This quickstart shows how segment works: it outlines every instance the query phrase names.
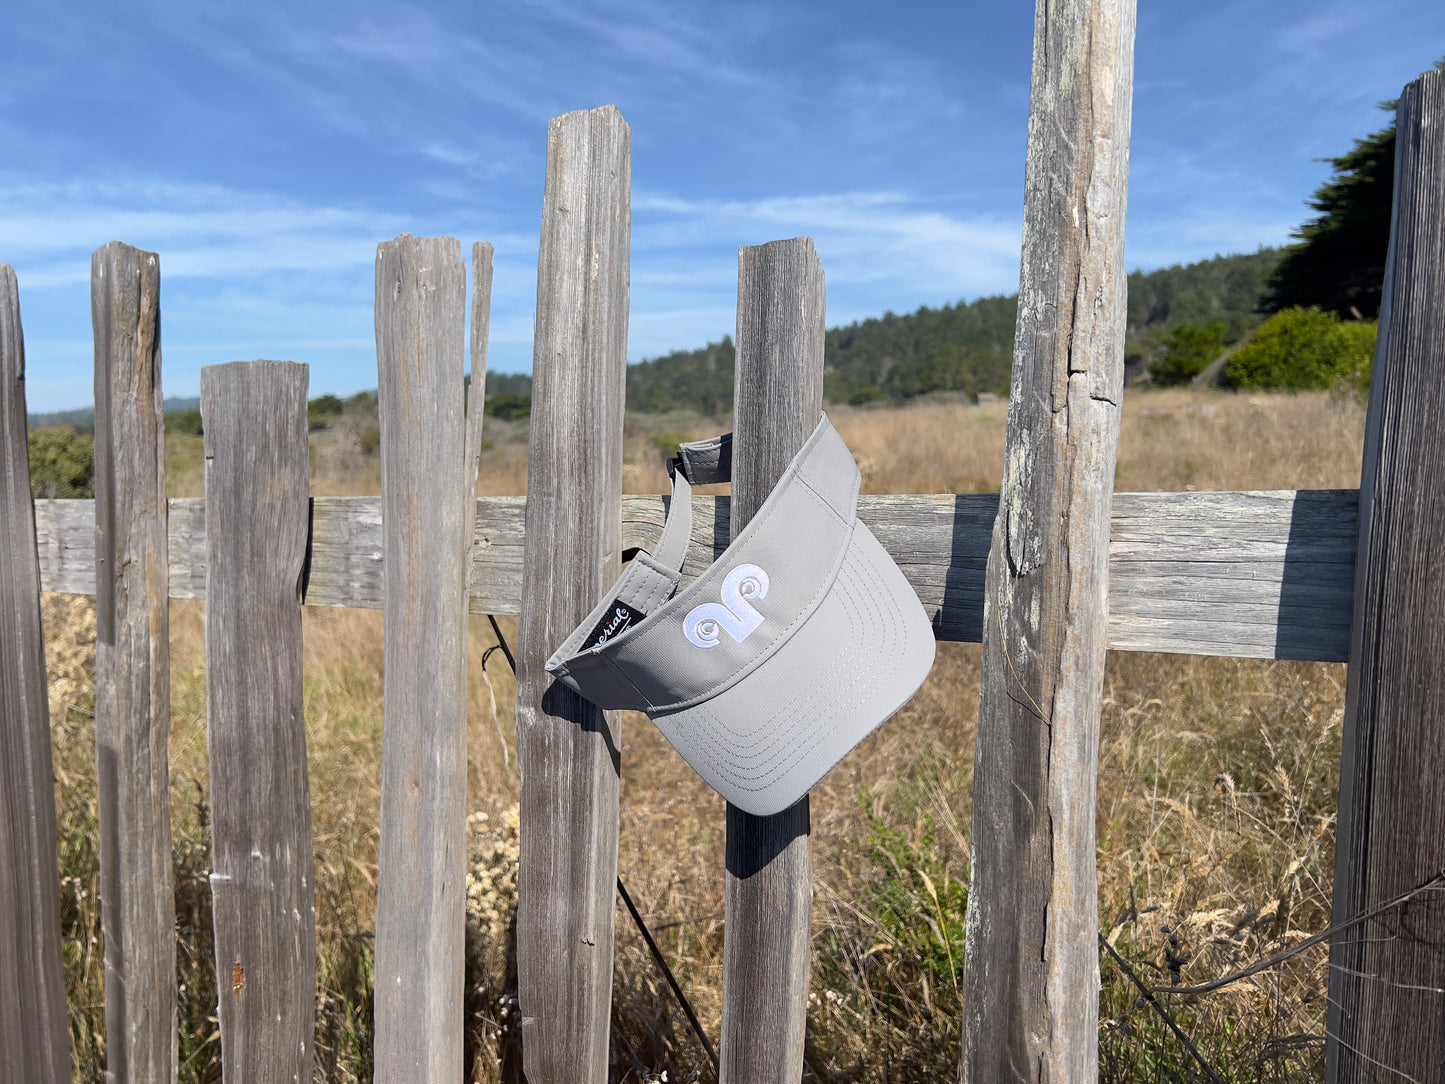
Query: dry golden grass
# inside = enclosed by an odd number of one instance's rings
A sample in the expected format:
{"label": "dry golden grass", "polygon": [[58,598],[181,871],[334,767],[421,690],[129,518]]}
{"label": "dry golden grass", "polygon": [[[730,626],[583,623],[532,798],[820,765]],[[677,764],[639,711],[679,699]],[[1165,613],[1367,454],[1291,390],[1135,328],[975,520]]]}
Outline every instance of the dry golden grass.
{"label": "dry golden grass", "polygon": [[[1328,923],[1344,672],[1342,666],[1112,654],[1106,679],[1098,811],[1102,929],[1149,983],[1169,985],[1172,959],[1183,983],[1202,981],[1285,946]],[[811,851],[816,888],[807,1081],[954,1079],[979,661],[977,645],[940,644],[937,664],[918,696],[814,791]],[[367,1080],[382,691],[382,614],[317,608],[305,611],[306,705],[322,963],[317,1080]],[[1349,488],[1358,484],[1363,406],[1350,397],[1129,392],[1125,406],[1117,489]],[[624,719],[620,872],[712,1036],[720,1021],[724,807],[641,714]],[[514,967],[507,933],[515,902],[517,767],[512,715],[516,686],[500,652],[481,660],[495,639],[485,619],[473,618],[468,729],[472,877],[469,883],[468,1044],[474,1081],[515,1079]],[[93,610],[89,600],[48,595],[45,606],[74,1030],[83,1074],[100,1063],[98,913],[94,905]],[[206,865],[203,610],[198,603],[172,603],[172,790],[178,872],[186,1080],[218,1080],[204,875]],[[1325,955],[1317,948],[1278,970],[1193,1001],[1171,1002],[1224,1080],[1303,1080],[1318,1077],[1319,1044],[1281,1039],[1323,1033]],[[985,492],[999,487],[1006,406],[929,403],[901,409],[831,411],[859,461],[868,492]],[[711,1080],[710,1068],[624,911],[619,908],[614,999],[614,1080]],[[1183,1052],[1105,959],[1101,1054],[1105,1080],[1198,1080]],[[625,486],[629,492],[665,491],[664,449],[678,439],[712,435],[723,422],[684,415],[627,420]],[[379,473],[358,424],[349,420],[313,442],[315,493],[377,492]],[[521,493],[526,483],[526,424],[488,425],[480,492]],[[172,493],[200,493],[195,438],[172,438]]]}

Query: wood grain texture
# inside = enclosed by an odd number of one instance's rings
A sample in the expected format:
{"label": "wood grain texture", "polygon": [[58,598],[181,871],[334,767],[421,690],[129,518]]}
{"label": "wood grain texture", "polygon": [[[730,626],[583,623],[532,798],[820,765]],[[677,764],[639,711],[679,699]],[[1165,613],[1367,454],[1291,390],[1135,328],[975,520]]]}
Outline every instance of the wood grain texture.
{"label": "wood grain texture", "polygon": [[[808,851],[810,801],[806,796],[789,809],[769,817],[754,817],[729,804],[727,811],[723,995],[720,1079],[724,1084],[791,1084],[801,1079],[810,967],[811,878]],[[732,495],[730,532],[735,535],[751,520],[817,424],[822,412],[826,290],[823,270],[811,239],[800,238],[740,249]]]}
{"label": "wood grain texture", "polygon": [[[1347,658],[1353,591],[1357,490],[1115,494],[1113,504],[1110,548],[1109,649],[1342,662]],[[902,568],[920,596],[940,640],[979,642],[982,636],[984,572],[998,501],[993,494],[862,495],[858,513]],[[380,608],[384,594],[380,499],[367,497],[313,498],[310,563],[305,601],[314,605]],[[470,612],[516,615],[520,607],[525,498],[484,496],[476,502]],[[78,500],[36,500],[43,591],[94,594],[93,502]],[[171,598],[204,598],[205,569],[204,501],[170,500]],[[686,585],[727,547],[729,497],[694,496],[693,533],[681,581]],[[662,533],[666,504],[661,495],[622,497],[622,549],[651,548]]]}
{"label": "wood grain texture", "polygon": [[539,262],[526,530],[517,666],[516,720],[521,774],[521,830],[517,942],[524,1071],[530,1084],[602,1084],[607,1078],[617,848],[621,713],[605,713],[547,676],[544,662],[617,577],[621,554],[620,505],[630,253],[630,129],[615,106],[561,115],[550,122]]}
{"label": "wood grain texture", "polygon": [[95,545],[97,598],[96,727],[102,916],[105,939],[107,1082],[153,1084],[176,1080],[177,1062],[174,873],[171,859],[168,762],[169,692],[167,511],[164,474],[158,256],[114,241],[95,252],[92,262],[92,312],[95,346]]}
{"label": "wood grain texture", "polygon": [[284,361],[254,361],[206,367],[201,370],[207,524],[206,677],[212,852],[211,886],[223,1075],[227,1081],[309,1082],[313,1076],[316,969],[312,841],[303,696],[300,582],[306,553],[308,462],[306,366]]}
{"label": "wood grain texture", "polygon": [[[1439,477],[1445,451],[1445,193],[1445,73],[1434,72],[1406,86],[1398,104],[1394,212],[1367,422],[1360,506],[1359,560],[1344,730],[1334,907],[1335,923],[1427,881],[1445,867],[1445,530],[1445,489]],[[1327,1081],[1438,1080],[1445,1062],[1445,952],[1445,895],[1436,890],[1343,934],[1332,943]]]}
{"label": "wood grain texture", "polygon": [[71,1079],[70,1047],[61,942],[56,817],[43,638],[40,613],[40,579],[29,471],[24,375],[24,347],[16,276],[10,265],[0,264],[0,824],[0,994],[0,1080],[60,1084]]}
{"label": "wood grain texture", "polygon": [[974,790],[971,878],[968,900],[961,1080],[981,1084],[1003,1081],[1084,1081],[1097,1079],[1098,971],[1095,824],[1098,734],[1107,633],[1110,511],[1122,396],[1126,282],[1123,263],[1134,31],[1134,0],[1039,0],[1036,12],[1021,276],[1002,491],[986,575],[981,696]]}
{"label": "wood grain texture", "polygon": [[1342,661],[1347,654],[1356,540],[1356,490],[1294,492],[1117,494],[1113,500],[1109,542],[1108,645],[1111,650],[1166,651],[1262,658]]}
{"label": "wood grain texture", "polygon": [[381,1084],[462,1079],[465,858],[467,578],[473,523],[464,406],[465,269],[456,239],[403,236],[378,246],[376,273],[376,326],[381,436],[385,621],[385,673],[381,816],[377,906],[375,1079]]}

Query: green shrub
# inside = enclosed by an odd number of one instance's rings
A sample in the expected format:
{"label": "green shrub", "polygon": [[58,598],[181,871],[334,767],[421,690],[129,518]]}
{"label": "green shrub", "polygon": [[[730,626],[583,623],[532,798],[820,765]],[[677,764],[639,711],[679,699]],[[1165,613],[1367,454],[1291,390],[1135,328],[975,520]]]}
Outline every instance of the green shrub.
{"label": "green shrub", "polygon": [[485,399],[485,414],[506,421],[530,416],[531,398],[513,393],[497,393]]}
{"label": "green shrub", "polygon": [[1372,371],[1372,363],[1377,341],[1378,321],[1364,321],[1353,320],[1341,322],[1341,329],[1347,338],[1350,362],[1344,375],[1348,379],[1352,380],[1362,392],[1368,390]]}
{"label": "green shrub", "polygon": [[308,404],[308,427],[313,430],[328,428],[334,419],[338,418],[344,413],[345,405],[340,398],[332,394],[326,394],[311,400]]}
{"label": "green shrub", "polygon": [[378,394],[376,390],[356,392],[346,400],[343,409],[345,414],[354,415],[376,417],[378,410]]}
{"label": "green shrub", "polygon": [[850,406],[861,407],[885,401],[885,395],[875,386],[870,385],[858,389],[849,394],[847,401]]}
{"label": "green shrub", "polygon": [[1377,323],[1361,321],[1344,323],[1334,314],[1312,307],[1285,309],[1266,321],[1248,342],[1233,353],[1226,370],[1228,382],[1239,388],[1323,389],[1341,380],[1368,383]]}
{"label": "green shrub", "polygon": [[28,444],[32,496],[36,498],[88,498],[94,495],[93,470],[94,440],[92,435],[77,433],[73,427],[64,426],[29,431]]}
{"label": "green shrub", "polygon": [[163,415],[164,429],[167,434],[178,434],[190,436],[203,436],[203,426],[201,413],[198,409],[170,412]]}
{"label": "green shrub", "polygon": [[1177,325],[1166,334],[1163,340],[1165,355],[1150,367],[1150,376],[1153,383],[1163,386],[1186,384],[1220,356],[1223,346],[1226,329],[1222,321],[1215,320],[1207,325],[1184,323]]}

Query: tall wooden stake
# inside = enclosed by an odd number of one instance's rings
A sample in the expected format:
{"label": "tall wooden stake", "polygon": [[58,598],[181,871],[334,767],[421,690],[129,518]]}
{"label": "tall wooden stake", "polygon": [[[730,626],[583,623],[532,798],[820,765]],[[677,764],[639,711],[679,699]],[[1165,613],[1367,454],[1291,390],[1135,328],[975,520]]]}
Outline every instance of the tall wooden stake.
{"label": "tall wooden stake", "polygon": [[986,578],[981,701],[976,759],[961,1080],[981,1084],[1003,1081],[1089,1081],[1097,1077],[1098,968],[1095,822],[1098,734],[1106,640],[1109,519],[1122,393],[1126,290],[1123,260],[1135,16],[1133,0],[1038,0],[1036,15],[1021,279],[1003,483]]}
{"label": "tall wooden stake", "polygon": [[213,907],[223,1074],[227,1080],[309,1081],[313,1071],[316,988],[313,858],[302,676],[301,588],[308,533],[307,366],[281,360],[212,365],[201,370],[201,409],[204,425],[207,551],[206,622],[207,742],[210,773]]}
{"label": "tall wooden stake", "polygon": [[0,1079],[58,1084],[71,1080],[70,1048],[60,933],[59,883],[56,859],[57,833],[47,686],[40,612],[40,583],[34,512],[30,486],[24,382],[24,349],[16,276],[11,266],[0,264],[0,807],[7,823],[0,831]]}
{"label": "tall wooden stake", "polygon": [[630,129],[615,106],[556,117],[550,122],[539,263],[525,549],[517,664],[516,720],[521,774],[521,825],[517,943],[524,1068],[529,1084],[602,1084],[607,1080],[617,852],[621,714],[602,711],[547,676],[544,662],[618,576],[621,557],[621,484],[630,250]]}
{"label": "tall wooden stake", "polygon": [[465,871],[467,588],[475,509],[474,475],[468,461],[464,407],[465,271],[459,243],[450,237],[418,238],[407,234],[378,246],[376,266],[376,329],[381,433],[385,598],[385,679],[375,981],[376,993],[375,1078],[381,1084],[458,1081],[463,1075],[463,999]]}
{"label": "tall wooden stake", "polygon": [[[721,1079],[724,1084],[793,1084],[801,1078],[810,963],[811,880],[808,855],[809,801],[806,796],[791,808],[771,817],[754,817],[730,805],[727,814]],[[753,517],[819,421],[822,408],[826,290],[823,270],[810,237],[740,249],[731,533],[735,537]]]}
{"label": "tall wooden stake", "polygon": [[[470,362],[466,417],[465,451],[467,492],[470,496],[469,515],[475,518],[475,504],[485,407],[486,370],[490,320],[490,306],[493,275],[494,246],[486,242],[475,242],[472,251],[472,300],[470,330]],[[470,552],[468,558],[468,595],[475,571]]]}
{"label": "tall wooden stake", "polygon": [[171,856],[168,757],[169,730],[168,555],[161,369],[158,256],[114,241],[92,255],[92,309],[95,346],[95,473],[97,628],[96,663],[96,731],[102,915],[104,934],[107,1084],[170,1082],[177,1078],[174,870]]}
{"label": "tall wooden stake", "polygon": [[[1445,186],[1445,73],[1431,72],[1405,87],[1398,106],[1392,230],[1368,413],[1361,489],[1355,599],[1346,706],[1333,909],[1335,924],[1425,882],[1445,868],[1445,486],[1440,477],[1445,458]],[[1445,894],[1438,888],[1339,936],[1331,946],[1327,1081],[1439,1080],[1445,1058]]]}

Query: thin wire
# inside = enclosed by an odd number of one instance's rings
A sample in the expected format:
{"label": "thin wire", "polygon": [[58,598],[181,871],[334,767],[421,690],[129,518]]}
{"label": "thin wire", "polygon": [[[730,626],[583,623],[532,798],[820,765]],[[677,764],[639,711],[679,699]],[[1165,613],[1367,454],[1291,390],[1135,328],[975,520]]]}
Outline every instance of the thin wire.
{"label": "thin wire", "polygon": [[1156,987],[1154,992],[1172,994],[1195,995],[1208,993],[1272,967],[1302,953],[1320,942],[1379,916],[1402,905],[1416,896],[1445,883],[1445,869],[1416,887],[1357,914],[1343,922],[1311,936],[1292,948],[1266,958],[1238,972],[1201,985],[1185,987]]}
{"label": "thin wire", "polygon": [[1223,1084],[1223,1082],[1189,1037],[1176,1022],[1152,991],[1138,976],[1126,961],[1100,932],[1097,938],[1124,973],[1140,992],[1141,998],[1150,1004],[1170,1028],[1215,1084]]}
{"label": "thin wire", "polygon": [[[684,1012],[693,1030],[709,1059],[716,1077],[720,1078],[719,1060],[696,1014],[628,893],[620,876],[616,879],[618,892],[656,962],[662,971],[673,993]],[[516,677],[516,665],[514,656],[493,614],[487,614],[488,619],[497,638],[498,644]]]}
{"label": "thin wire", "polygon": [[511,650],[494,615],[488,614],[487,616],[495,635],[515,677],[517,671],[515,659]]}
{"label": "thin wire", "polygon": [[718,1058],[697,1017],[633,902],[620,877],[617,881],[618,892],[642,935],[657,964],[662,970],[673,992],[684,1011],[692,1028],[703,1047],[712,1065],[715,1076],[721,1077]]}

